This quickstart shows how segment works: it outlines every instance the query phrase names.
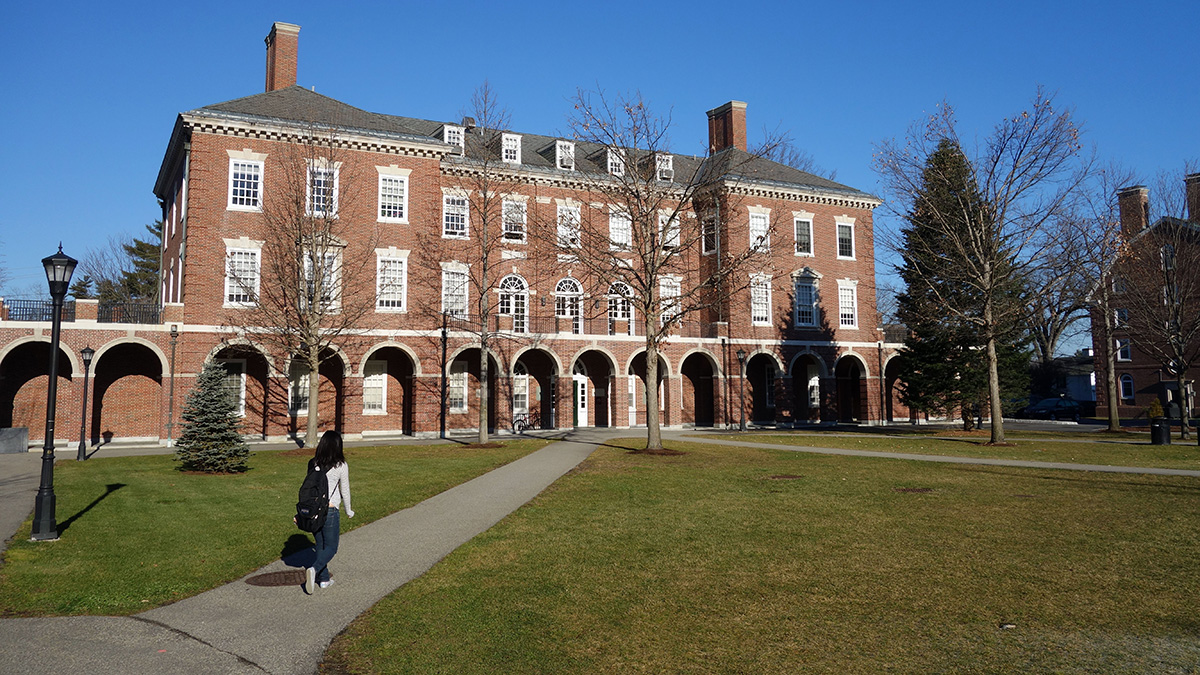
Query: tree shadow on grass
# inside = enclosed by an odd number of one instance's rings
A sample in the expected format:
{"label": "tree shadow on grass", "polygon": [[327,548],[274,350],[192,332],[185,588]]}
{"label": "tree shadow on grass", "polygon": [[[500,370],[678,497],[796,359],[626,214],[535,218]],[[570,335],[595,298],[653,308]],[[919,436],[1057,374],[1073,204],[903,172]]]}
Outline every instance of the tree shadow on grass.
{"label": "tree shadow on grass", "polygon": [[81,510],[76,513],[64,521],[58,523],[57,531],[60,536],[80,517],[95,507],[98,503],[117,490],[127,486],[126,484],[120,483],[113,483],[106,486],[106,491]]}

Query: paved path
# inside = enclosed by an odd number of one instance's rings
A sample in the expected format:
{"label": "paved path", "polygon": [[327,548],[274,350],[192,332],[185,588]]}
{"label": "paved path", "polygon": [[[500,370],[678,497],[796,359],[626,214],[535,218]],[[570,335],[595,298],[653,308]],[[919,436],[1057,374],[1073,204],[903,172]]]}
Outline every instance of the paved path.
{"label": "paved path", "polygon": [[[295,585],[279,587],[252,586],[240,580],[173,604],[130,617],[70,617],[0,620],[0,672],[11,673],[314,673],[329,642],[355,618],[392,591],[420,575],[445,556],[523,505],[593,452],[598,438],[572,433],[572,440],[557,442],[516,461],[343,536],[335,564],[337,584],[308,597]],[[293,569],[280,560],[248,576]]]}

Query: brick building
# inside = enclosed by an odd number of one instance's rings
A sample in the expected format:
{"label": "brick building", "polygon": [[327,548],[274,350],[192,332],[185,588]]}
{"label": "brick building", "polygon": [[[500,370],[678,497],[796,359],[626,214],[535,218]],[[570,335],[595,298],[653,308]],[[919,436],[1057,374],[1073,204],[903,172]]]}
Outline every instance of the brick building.
{"label": "brick building", "polygon": [[[80,424],[83,346],[96,348],[87,426],[91,440],[177,437],[180,409],[205,360],[225,362],[244,414],[246,434],[266,439],[304,435],[307,372],[288,354],[275,353],[244,320],[272,261],[263,203],[283,184],[284,159],[318,129],[336,128],[338,157],[308,162],[309,209],[318,185],[327,199],[340,200],[336,218],[349,225],[339,255],[370,268],[373,310],[356,333],[332,345],[320,371],[322,428],[338,428],[352,438],[476,428],[480,353],[464,322],[471,315],[455,274],[471,265],[470,248],[453,248],[477,235],[480,222],[460,198],[472,166],[463,156],[463,134],[477,133],[470,120],[447,122],[369,113],[296,85],[299,26],[276,22],[267,38],[266,92],[188,111],[178,116],[154,189],[163,210],[162,301],[157,307],[115,307],[84,300],[69,302],[63,329],[58,434],[69,439]],[[766,217],[777,224],[769,262],[751,284],[711,310],[686,317],[661,349],[661,409],[665,426],[720,426],[737,423],[743,410],[751,422],[784,425],[904,419],[892,394],[894,344],[886,339],[876,314],[872,211],[880,202],[870,194],[764,159],[754,158],[738,187],[738,207],[722,214],[713,238],[728,247],[746,247]],[[516,219],[510,227],[508,200],[501,249],[505,273],[496,288],[498,343],[490,358],[490,426],[506,429],[515,414],[528,412],[541,428],[644,425],[645,329],[603,279],[589,279],[524,232],[524,223],[562,221],[564,207],[578,219],[611,218],[606,206],[591,200],[583,179],[619,170],[602,154],[563,138],[496,130]],[[33,440],[41,436],[50,330],[45,309],[8,302],[0,320],[0,426],[28,426]],[[746,104],[734,101],[709,111],[711,158],[667,154],[657,160],[662,181],[721,156],[746,156]],[[746,353],[744,384],[739,379],[738,349]],[[708,251],[687,252],[701,266]]]}
{"label": "brick building", "polygon": [[[1120,227],[1125,246],[1110,278],[1117,307],[1111,320],[1114,327],[1113,345],[1105,342],[1101,315],[1093,309],[1091,318],[1096,370],[1097,415],[1106,416],[1111,406],[1105,382],[1112,355],[1115,351],[1119,415],[1123,418],[1145,418],[1147,406],[1156,399],[1170,416],[1178,418],[1180,401],[1178,377],[1167,366],[1165,345],[1177,339],[1193,365],[1185,375],[1188,383],[1194,379],[1196,358],[1200,355],[1200,335],[1196,335],[1196,313],[1200,308],[1200,246],[1200,174],[1189,174],[1184,179],[1186,217],[1165,216],[1151,222],[1150,190],[1140,185],[1123,188],[1117,192]],[[1184,386],[1189,410],[1195,411],[1194,393]]]}

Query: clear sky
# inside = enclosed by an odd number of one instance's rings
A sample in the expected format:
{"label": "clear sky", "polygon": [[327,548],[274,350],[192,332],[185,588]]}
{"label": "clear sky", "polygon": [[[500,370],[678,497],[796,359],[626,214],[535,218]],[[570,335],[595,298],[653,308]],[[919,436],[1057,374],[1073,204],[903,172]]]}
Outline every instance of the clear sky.
{"label": "clear sky", "polygon": [[[151,191],[178,112],[264,91],[265,38],[274,20],[301,25],[298,83],[368,111],[450,121],[460,118],[472,91],[487,78],[511,112],[515,130],[546,134],[562,131],[577,87],[640,92],[658,109],[672,114],[674,151],[701,154],[708,137],[705,111],[732,99],[747,101],[751,146],[764,128],[784,130],[842,183],[877,194],[871,162],[874,145],[903,131],[944,99],[956,106],[964,139],[986,134],[997,120],[1026,106],[1039,84],[1057,93],[1058,104],[1073,107],[1086,129],[1085,141],[1147,177],[1200,156],[1200,2],[961,2],[652,2],[338,2],[9,2],[0,21],[0,71],[5,101],[0,110],[0,251],[9,274],[6,297],[28,297],[46,292],[40,260],[58,247],[78,259],[113,235],[143,235],[143,226],[161,215]],[[877,230],[895,226],[880,216]]]}

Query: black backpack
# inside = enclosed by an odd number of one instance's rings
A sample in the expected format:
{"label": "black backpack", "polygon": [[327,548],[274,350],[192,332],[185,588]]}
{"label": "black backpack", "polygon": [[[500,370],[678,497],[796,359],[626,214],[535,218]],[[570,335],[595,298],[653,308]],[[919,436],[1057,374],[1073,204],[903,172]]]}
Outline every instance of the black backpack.
{"label": "black backpack", "polygon": [[329,504],[327,478],[325,472],[320,469],[313,460],[309,462],[307,474],[299,490],[295,521],[300,530],[311,533],[319,532],[325,523]]}

